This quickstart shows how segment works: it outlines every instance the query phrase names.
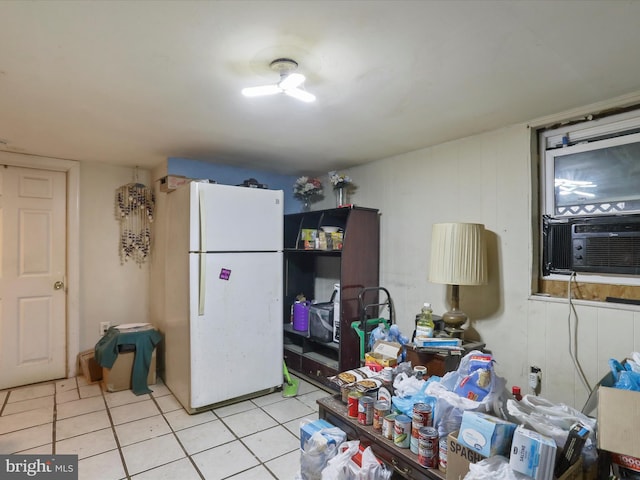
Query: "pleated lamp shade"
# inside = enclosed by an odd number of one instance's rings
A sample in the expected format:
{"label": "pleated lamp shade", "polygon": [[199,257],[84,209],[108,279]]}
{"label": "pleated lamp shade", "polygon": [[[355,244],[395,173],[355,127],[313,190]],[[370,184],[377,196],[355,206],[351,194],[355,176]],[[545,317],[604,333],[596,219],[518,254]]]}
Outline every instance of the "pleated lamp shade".
{"label": "pleated lamp shade", "polygon": [[486,247],[484,235],[484,225],[472,223],[441,223],[432,225],[432,236],[429,281],[436,283],[454,285],[479,285],[487,283],[487,270]]}

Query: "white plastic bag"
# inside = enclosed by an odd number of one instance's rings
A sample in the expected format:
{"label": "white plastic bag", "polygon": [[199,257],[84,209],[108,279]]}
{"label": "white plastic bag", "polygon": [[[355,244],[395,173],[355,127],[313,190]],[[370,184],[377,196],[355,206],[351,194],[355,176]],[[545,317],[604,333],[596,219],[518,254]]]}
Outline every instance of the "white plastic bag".
{"label": "white plastic bag", "polygon": [[597,460],[596,439],[595,440],[596,420],[565,404],[555,404],[542,397],[530,395],[525,395],[520,402],[513,400],[507,400],[507,409],[509,413],[516,421],[537,432],[552,438],[560,449],[564,447],[568,436],[568,432],[575,423],[579,422],[590,430],[590,434],[586,441],[582,451],[584,465],[589,466]]}
{"label": "white plastic bag", "polygon": [[577,410],[565,404],[560,403],[555,404],[542,397],[530,395],[525,395],[520,402],[512,400],[507,400],[507,408],[510,414],[520,422],[529,428],[554,439],[557,445],[562,448],[567,440],[568,433],[572,425],[579,422],[589,428],[591,432],[595,431],[596,423],[595,419],[588,417]]}
{"label": "white plastic bag", "polygon": [[367,447],[362,454],[362,465],[354,480],[388,480],[391,478],[392,472],[379,462],[372,450],[371,447]]}
{"label": "white plastic bag", "polygon": [[463,480],[530,480],[530,477],[514,471],[510,466],[508,458],[498,455],[487,458],[476,463],[469,464],[469,471]]}
{"label": "white plastic bag", "polygon": [[300,474],[299,478],[303,480],[320,480],[322,477],[322,471],[327,465],[329,460],[337,454],[338,446],[343,443],[346,438],[345,433],[340,429],[336,427],[334,428],[324,428],[314,433],[305,444],[300,455]]}
{"label": "white plastic bag", "polygon": [[437,427],[446,424],[448,428],[438,430],[440,435],[446,435],[458,429],[461,423],[462,415],[465,410],[476,411],[487,413],[493,413],[494,401],[501,396],[507,382],[501,377],[496,376],[494,380],[494,390],[491,392],[480,402],[461,397],[453,391],[448,390],[444,384],[435,382],[428,385],[426,389],[426,394],[437,398],[436,409],[435,408],[434,422]]}
{"label": "white plastic bag", "polygon": [[346,480],[351,478],[349,463],[353,455],[359,451],[359,440],[344,442],[338,449],[339,453],[329,460],[327,466],[321,471],[321,480]]}
{"label": "white plastic bag", "polygon": [[395,396],[400,397],[409,397],[415,395],[425,385],[425,381],[418,378],[414,376],[409,376],[406,372],[402,372],[397,374],[393,382],[394,392]]}

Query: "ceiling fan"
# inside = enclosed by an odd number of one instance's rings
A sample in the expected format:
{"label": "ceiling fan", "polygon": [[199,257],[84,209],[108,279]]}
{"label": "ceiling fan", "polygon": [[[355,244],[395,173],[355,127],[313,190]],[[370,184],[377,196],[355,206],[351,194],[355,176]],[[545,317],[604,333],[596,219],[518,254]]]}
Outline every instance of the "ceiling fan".
{"label": "ceiling fan", "polygon": [[299,73],[292,73],[298,68],[298,63],[292,59],[286,58],[279,58],[274,60],[269,64],[270,68],[276,71],[280,74],[280,81],[275,84],[244,88],[242,91],[243,96],[251,97],[271,95],[282,93],[305,102],[313,102],[317,98],[312,94],[300,88],[305,80],[305,76]]}

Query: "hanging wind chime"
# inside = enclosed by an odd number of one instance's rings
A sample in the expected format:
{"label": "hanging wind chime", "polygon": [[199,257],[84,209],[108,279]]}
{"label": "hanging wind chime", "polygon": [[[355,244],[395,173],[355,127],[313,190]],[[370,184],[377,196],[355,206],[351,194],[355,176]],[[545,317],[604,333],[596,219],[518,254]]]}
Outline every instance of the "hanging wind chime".
{"label": "hanging wind chime", "polygon": [[122,265],[131,258],[139,265],[143,264],[150,253],[151,241],[151,224],[153,220],[153,215],[155,200],[153,190],[138,182],[138,168],[136,167],[134,174],[134,182],[119,187],[116,191],[116,216],[120,223],[120,240],[119,251]]}

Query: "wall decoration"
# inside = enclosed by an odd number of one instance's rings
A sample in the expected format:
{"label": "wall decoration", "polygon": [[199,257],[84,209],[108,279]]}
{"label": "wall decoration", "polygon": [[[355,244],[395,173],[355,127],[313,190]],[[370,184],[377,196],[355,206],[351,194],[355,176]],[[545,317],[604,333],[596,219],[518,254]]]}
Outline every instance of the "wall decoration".
{"label": "wall decoration", "polygon": [[134,175],[134,182],[119,187],[116,191],[116,216],[120,223],[120,237],[119,251],[122,265],[132,258],[140,267],[150,254],[151,240],[151,224],[153,220],[155,197],[152,190],[143,184],[137,182],[137,166]]}

